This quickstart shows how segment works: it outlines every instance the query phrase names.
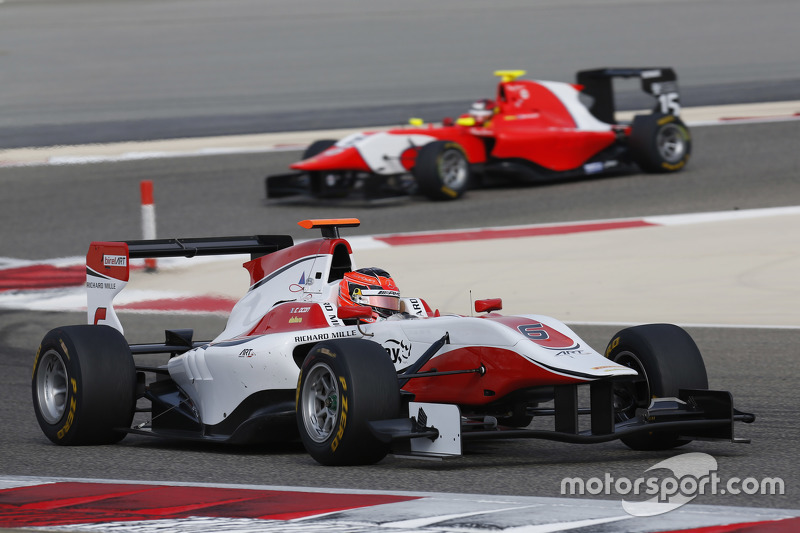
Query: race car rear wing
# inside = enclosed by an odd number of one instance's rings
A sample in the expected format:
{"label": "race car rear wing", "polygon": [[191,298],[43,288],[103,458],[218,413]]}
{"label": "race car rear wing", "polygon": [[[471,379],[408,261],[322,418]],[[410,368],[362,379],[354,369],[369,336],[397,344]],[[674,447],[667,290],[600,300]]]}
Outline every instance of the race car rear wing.
{"label": "race car rear wing", "polygon": [[593,102],[589,107],[590,112],[601,121],[612,124],[616,122],[615,117],[616,108],[614,97],[613,78],[641,78],[641,90],[657,98],[657,103],[653,111],[678,116],[680,112],[679,92],[676,73],[670,68],[651,67],[649,68],[608,68],[579,71],[576,76],[578,84],[583,86],[582,92],[593,98]]}
{"label": "race car rear wing", "polygon": [[219,255],[250,254],[252,259],[293,246],[293,238],[288,235],[256,235],[250,236],[142,240],[110,242],[92,242],[86,257],[87,289],[87,316],[89,324],[106,324],[122,332],[124,331],[113,307],[113,300],[129,281],[131,259],[177,257],[188,257]]}

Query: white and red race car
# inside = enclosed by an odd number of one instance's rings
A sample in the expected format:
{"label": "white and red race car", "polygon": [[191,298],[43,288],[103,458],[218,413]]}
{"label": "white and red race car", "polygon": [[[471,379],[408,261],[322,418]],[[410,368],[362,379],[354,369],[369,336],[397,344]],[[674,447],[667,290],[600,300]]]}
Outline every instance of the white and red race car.
{"label": "white and red race car", "polygon": [[[522,184],[639,169],[649,172],[673,172],[684,168],[690,156],[691,140],[688,129],[679,117],[680,105],[676,74],[669,68],[609,68],[577,72],[577,84],[519,79],[526,71],[506,70],[494,72],[501,78],[494,98],[476,102],[470,111],[455,120],[445,118],[440,125],[426,124],[413,118],[409,127],[379,131],[358,132],[340,140],[319,140],[309,146],[300,161],[289,166],[298,172],[268,176],[266,180],[267,199],[275,199],[308,196],[316,200],[342,198],[356,193],[369,200],[420,193],[434,200],[454,200],[482,182],[500,176]],[[631,123],[616,122],[613,83],[614,78],[640,78],[642,90],[657,99],[652,113],[636,115]]]}
{"label": "white and red race car", "polygon": [[[733,437],[734,421],[752,422],[755,416],[735,410],[729,392],[708,390],[706,371],[699,349],[685,331],[675,325],[653,324],[622,329],[602,352],[594,350],[560,320],[540,315],[503,316],[499,299],[477,300],[474,317],[439,313],[420,298],[400,296],[393,284],[374,287],[356,275],[350,243],[339,236],[339,228],[359,225],[356,219],[302,221],[303,228],[321,228],[322,237],[295,244],[289,235],[91,243],[87,258],[88,324],[58,327],[46,334],[36,354],[32,378],[32,396],[37,419],[45,435],[57,445],[113,444],[129,433],[161,437],[236,443],[296,439],[298,435],[313,458],[326,465],[375,463],[392,452],[440,457],[460,454],[463,440],[478,438],[540,438],[577,443],[594,443],[619,439],[634,449],[666,449],[684,444],[696,438],[747,442]],[[250,289],[231,311],[225,329],[212,341],[195,341],[191,329],[168,330],[164,342],[128,344],[112,302],[129,280],[131,260],[144,257],[193,256],[235,253],[252,255],[244,265],[251,275]],[[578,406],[579,387],[589,389],[589,405]],[[157,358],[164,354],[163,364],[136,364],[139,358]],[[356,280],[342,300],[343,281]],[[389,311],[376,318],[376,305]]]}

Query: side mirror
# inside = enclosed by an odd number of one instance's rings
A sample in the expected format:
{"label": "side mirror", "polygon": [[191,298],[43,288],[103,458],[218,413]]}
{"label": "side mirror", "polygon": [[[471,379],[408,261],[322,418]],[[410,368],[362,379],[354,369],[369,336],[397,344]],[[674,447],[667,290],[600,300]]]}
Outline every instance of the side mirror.
{"label": "side mirror", "polygon": [[493,298],[489,299],[476,300],[474,305],[475,311],[479,313],[484,312],[490,312],[502,309],[502,298]]}
{"label": "side mirror", "polygon": [[372,318],[373,309],[368,306],[343,306],[338,308],[337,313],[338,318],[343,319],[365,319]]}

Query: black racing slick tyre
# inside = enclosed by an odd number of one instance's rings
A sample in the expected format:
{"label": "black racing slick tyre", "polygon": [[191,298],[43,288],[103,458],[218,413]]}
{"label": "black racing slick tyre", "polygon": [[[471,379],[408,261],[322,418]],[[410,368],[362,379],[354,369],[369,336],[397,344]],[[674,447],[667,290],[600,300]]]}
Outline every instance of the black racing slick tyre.
{"label": "black racing slick tyre", "polygon": [[306,450],[319,463],[330,466],[374,464],[384,458],[389,450],[389,444],[380,442],[371,432],[368,421],[398,418],[400,410],[400,394],[396,371],[386,352],[379,344],[363,339],[342,339],[318,343],[309,353],[303,363],[298,383],[296,413],[299,432]]}
{"label": "black racing slick tyre", "polygon": [[459,198],[468,190],[471,180],[471,168],[464,149],[458,143],[450,141],[434,141],[423,146],[419,151],[412,173],[417,182],[420,192],[431,200],[454,200]]}
{"label": "black racing slick tyre", "polygon": [[112,444],[122,439],[133,418],[136,400],[136,372],[129,346],[122,334],[112,327],[101,325],[77,325],[57,328],[47,333],[41,342],[34,363],[32,379],[32,394],[35,413],[42,431],[54,444],[71,445]]}
{"label": "black racing slick tyre", "polygon": [[[691,336],[680,327],[670,324],[649,324],[623,329],[614,336],[606,348],[606,356],[614,362],[633,368],[640,374],[634,380],[615,383],[614,392],[617,422],[635,417],[635,409],[647,407],[653,397],[677,397],[680,389],[708,389],[707,374],[701,353]],[[690,440],[682,439],[676,434],[660,431],[623,437],[622,442],[634,450],[661,450],[673,448],[687,444]]]}
{"label": "black racing slick tyre", "polygon": [[689,131],[685,124],[676,116],[657,113],[649,115],[638,115],[634,117],[629,142],[631,156],[634,161],[643,171],[655,173],[675,172],[684,168],[690,159],[692,145]]}

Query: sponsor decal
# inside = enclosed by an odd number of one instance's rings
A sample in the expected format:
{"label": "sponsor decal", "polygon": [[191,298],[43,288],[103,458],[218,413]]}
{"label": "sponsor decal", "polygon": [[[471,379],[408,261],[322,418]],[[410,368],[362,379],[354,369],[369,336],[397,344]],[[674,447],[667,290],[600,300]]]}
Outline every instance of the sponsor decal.
{"label": "sponsor decal", "polygon": [[358,331],[354,328],[345,330],[328,333],[323,333],[295,336],[294,342],[299,343],[314,342],[332,339],[353,337],[358,335]]}
{"label": "sponsor decal", "polygon": [[302,313],[306,313],[310,311],[311,307],[310,306],[307,306],[303,307],[297,307],[291,308],[290,313],[295,314]]}
{"label": "sponsor decal", "polygon": [[337,312],[334,306],[329,302],[323,302],[321,305],[323,309],[326,318],[328,322],[331,326],[340,326],[344,325],[337,315]]}
{"label": "sponsor decal", "polygon": [[574,350],[564,350],[560,351],[555,354],[556,357],[563,356],[567,356],[571,357],[575,355],[583,355],[588,353],[581,349],[576,349]]}
{"label": "sponsor decal", "polygon": [[289,324],[301,323],[303,322],[303,318],[295,316],[292,316],[288,321]]}
{"label": "sponsor decal", "polygon": [[239,357],[243,357],[250,358],[255,356],[256,354],[253,348],[247,348],[245,349],[244,349],[239,353]]}
{"label": "sponsor decal", "polygon": [[103,266],[108,267],[116,266],[119,267],[127,267],[127,256],[123,255],[103,255]]}
{"label": "sponsor decal", "polygon": [[415,316],[427,316],[423,306],[420,300],[416,298],[410,298],[406,300],[410,305],[410,309],[406,308],[406,311]]}
{"label": "sponsor decal", "polygon": [[386,341],[390,346],[384,346],[384,348],[391,357],[393,363],[396,364],[405,361],[410,358],[412,345],[402,340],[389,339]]}
{"label": "sponsor decal", "polygon": [[95,289],[116,290],[117,288],[116,282],[86,282],[86,289]]}

